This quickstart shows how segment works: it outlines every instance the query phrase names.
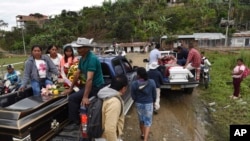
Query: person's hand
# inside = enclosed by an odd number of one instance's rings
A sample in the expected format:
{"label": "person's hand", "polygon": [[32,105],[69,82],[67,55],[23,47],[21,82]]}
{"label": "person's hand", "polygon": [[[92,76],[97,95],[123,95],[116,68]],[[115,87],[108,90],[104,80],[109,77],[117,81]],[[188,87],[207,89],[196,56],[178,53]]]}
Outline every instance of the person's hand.
{"label": "person's hand", "polygon": [[82,106],[86,106],[90,104],[88,103],[90,103],[88,98],[84,97],[83,96],[81,104]]}

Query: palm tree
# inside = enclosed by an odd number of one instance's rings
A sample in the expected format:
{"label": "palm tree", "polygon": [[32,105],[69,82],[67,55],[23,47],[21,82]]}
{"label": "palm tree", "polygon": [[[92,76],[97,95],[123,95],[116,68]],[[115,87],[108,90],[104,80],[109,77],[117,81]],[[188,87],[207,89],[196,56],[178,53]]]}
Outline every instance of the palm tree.
{"label": "palm tree", "polygon": [[[5,27],[8,27],[8,23],[7,23],[2,20],[0,20],[0,29],[3,30]],[[2,29],[2,28],[3,28],[3,29]]]}

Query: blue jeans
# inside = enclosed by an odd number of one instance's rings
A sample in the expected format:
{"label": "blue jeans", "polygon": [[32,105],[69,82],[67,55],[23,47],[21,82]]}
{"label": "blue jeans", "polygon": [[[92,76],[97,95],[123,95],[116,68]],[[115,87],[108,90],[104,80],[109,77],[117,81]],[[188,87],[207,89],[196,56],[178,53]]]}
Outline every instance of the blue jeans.
{"label": "blue jeans", "polygon": [[45,86],[49,84],[52,85],[53,84],[52,81],[51,81],[47,79],[43,79],[39,81],[33,80],[31,82],[31,86],[33,91],[33,95],[36,96],[40,96],[41,92],[41,88],[43,87],[47,87]]}
{"label": "blue jeans", "polygon": [[150,127],[152,125],[153,111],[153,103],[144,104],[140,103],[135,103],[136,105],[137,112],[139,120],[139,122],[143,124],[145,126]]}
{"label": "blue jeans", "polygon": [[177,64],[182,65],[180,66],[184,66],[186,63],[186,59],[184,58],[180,59],[177,59]]}

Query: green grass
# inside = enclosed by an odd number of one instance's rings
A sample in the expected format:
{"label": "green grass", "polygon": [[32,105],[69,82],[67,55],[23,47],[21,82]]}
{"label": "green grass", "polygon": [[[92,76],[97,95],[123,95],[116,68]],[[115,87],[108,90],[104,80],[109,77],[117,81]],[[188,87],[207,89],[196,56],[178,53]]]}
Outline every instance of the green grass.
{"label": "green grass", "polygon": [[9,57],[11,58],[6,57],[4,58],[0,58],[0,65],[4,64],[2,63],[9,64],[19,62],[25,61],[27,58],[28,57]]}
{"label": "green grass", "polygon": [[250,67],[250,52],[242,51],[238,54],[225,55],[218,53],[207,53],[206,55],[212,63],[212,69],[210,73],[211,75],[211,82],[207,90],[202,89],[201,98],[205,100],[207,103],[212,102],[216,102],[216,104],[213,108],[217,111],[211,111],[210,114],[213,122],[212,125],[214,126],[210,126],[208,130],[209,134],[207,138],[208,141],[223,141],[229,140],[229,128],[231,124],[245,124],[250,123],[250,97],[249,95],[250,91],[249,87],[250,81],[250,76],[244,80],[241,84],[241,90],[242,100],[247,104],[243,104],[237,100],[232,100],[228,97],[233,94],[233,85],[226,82],[232,82],[231,73],[232,70],[236,64],[237,58],[242,58],[247,66]]}

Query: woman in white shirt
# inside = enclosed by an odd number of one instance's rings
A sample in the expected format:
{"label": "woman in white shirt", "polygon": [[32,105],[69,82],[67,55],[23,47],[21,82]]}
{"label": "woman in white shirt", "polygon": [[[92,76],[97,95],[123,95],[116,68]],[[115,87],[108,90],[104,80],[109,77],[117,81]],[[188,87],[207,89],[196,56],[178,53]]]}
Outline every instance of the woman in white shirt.
{"label": "woman in white shirt", "polygon": [[[54,45],[49,45],[47,50],[46,53],[50,58],[53,63],[54,63],[58,70],[59,72],[60,70],[60,61],[62,57],[62,55],[58,53],[58,46]],[[59,76],[53,75],[52,76],[52,81],[55,82],[57,81],[58,77]]]}
{"label": "woman in white shirt", "polygon": [[240,86],[242,79],[242,75],[245,69],[245,64],[244,66],[243,61],[240,57],[238,60],[237,58],[237,64],[234,68],[232,72],[233,84],[234,88],[234,92],[232,96],[229,96],[233,99],[238,99],[240,96]]}
{"label": "woman in white shirt", "polygon": [[55,65],[58,69],[59,71],[60,69],[60,61],[62,57],[62,55],[58,53],[58,47],[55,45],[49,45],[47,50],[46,53],[50,58]]}

